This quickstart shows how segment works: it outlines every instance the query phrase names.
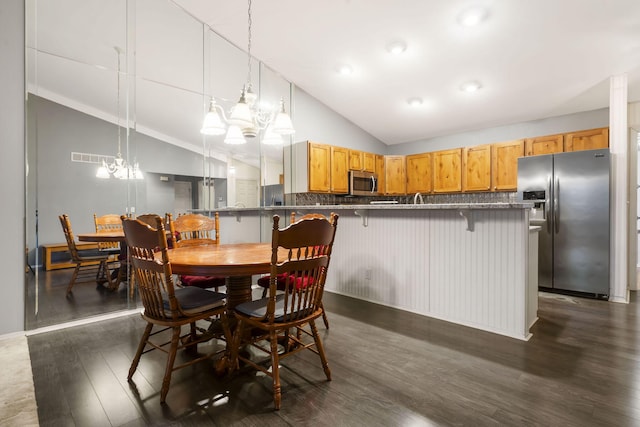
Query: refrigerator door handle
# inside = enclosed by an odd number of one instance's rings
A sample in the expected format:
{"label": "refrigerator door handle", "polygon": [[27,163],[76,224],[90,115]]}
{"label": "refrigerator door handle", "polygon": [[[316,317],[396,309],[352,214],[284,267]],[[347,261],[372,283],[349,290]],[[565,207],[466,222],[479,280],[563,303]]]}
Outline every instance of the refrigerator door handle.
{"label": "refrigerator door handle", "polygon": [[547,194],[545,201],[544,214],[545,221],[546,223],[547,233],[551,233],[551,223],[550,210],[551,202],[550,204],[551,190],[551,175],[547,175],[547,190],[546,194]]}
{"label": "refrigerator door handle", "polygon": [[555,177],[554,185],[553,200],[554,200],[553,207],[554,223],[555,233],[559,232],[559,213],[560,208],[559,203],[559,177]]}

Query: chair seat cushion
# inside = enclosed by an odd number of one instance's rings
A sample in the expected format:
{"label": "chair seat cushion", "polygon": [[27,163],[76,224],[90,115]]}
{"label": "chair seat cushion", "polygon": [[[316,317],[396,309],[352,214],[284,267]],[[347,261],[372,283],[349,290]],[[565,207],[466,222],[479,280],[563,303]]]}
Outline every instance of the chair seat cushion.
{"label": "chair seat cushion", "polygon": [[[291,278],[288,273],[284,273],[276,275],[277,289],[280,290],[284,290],[286,287],[287,280],[291,281],[295,280],[295,288],[298,289],[304,288],[313,283],[314,279],[305,277],[298,277],[295,279]],[[268,288],[270,283],[270,276],[263,276],[258,279],[257,284],[264,288]]]}
{"label": "chair seat cushion", "polygon": [[[196,287],[175,288],[175,295],[178,302],[183,311],[188,314],[196,313],[206,311],[224,305],[227,295],[223,293],[210,291]],[[168,299],[164,298],[163,303],[165,310],[170,310],[170,305]]]}
{"label": "chair seat cushion", "polygon": [[[263,299],[253,300],[240,304],[235,307],[235,311],[240,314],[250,317],[256,318],[260,318],[266,315],[269,298],[261,298]],[[273,319],[277,323],[287,321],[289,316],[285,319],[284,310],[284,293],[276,296],[275,318]]]}
{"label": "chair seat cushion", "polygon": [[180,276],[180,280],[183,286],[193,286],[201,288],[215,288],[225,286],[225,277],[211,276],[198,276],[186,275],[184,276]]}

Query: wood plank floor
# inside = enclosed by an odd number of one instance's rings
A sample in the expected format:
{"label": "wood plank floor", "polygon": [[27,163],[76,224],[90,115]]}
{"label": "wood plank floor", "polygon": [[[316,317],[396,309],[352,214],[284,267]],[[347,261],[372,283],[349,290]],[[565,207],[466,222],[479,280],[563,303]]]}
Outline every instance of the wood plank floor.
{"label": "wood plank floor", "polygon": [[211,363],[203,363],[175,372],[165,407],[158,404],[164,358],[152,353],[143,356],[133,387],[125,381],[129,365],[145,323],[136,315],[28,337],[41,426],[136,426],[149,425],[194,426],[288,426],[483,426],[487,425],[532,426],[640,426],[640,321],[635,293],[629,305],[550,294],[540,294],[539,322],[534,327],[532,340],[524,342],[328,293],[325,298],[331,329],[326,331],[319,321],[334,380],[327,383],[317,358],[309,352],[284,360],[281,372],[283,387],[282,409],[274,412],[269,379],[245,371],[232,379],[215,377]]}

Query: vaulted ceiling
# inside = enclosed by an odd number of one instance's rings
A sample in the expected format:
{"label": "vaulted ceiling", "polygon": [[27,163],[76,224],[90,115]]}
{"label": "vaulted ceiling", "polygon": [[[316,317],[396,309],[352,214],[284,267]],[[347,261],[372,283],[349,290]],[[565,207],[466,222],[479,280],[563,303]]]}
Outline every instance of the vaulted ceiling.
{"label": "vaulted ceiling", "polygon": [[[254,0],[252,6],[252,54],[299,87],[386,144],[391,145],[472,130],[603,108],[609,106],[609,82],[612,75],[627,74],[629,103],[640,99],[640,0],[446,0],[268,0]],[[178,5],[237,46],[247,50],[248,2],[222,0],[172,0]],[[477,7],[483,7],[484,17],[477,26],[461,26],[461,13]],[[407,47],[400,55],[387,51],[392,42],[403,42]],[[460,90],[464,84],[471,81],[480,83],[480,89],[472,93]],[[338,71],[345,65],[351,66],[352,74],[344,75]],[[414,98],[422,100],[422,105],[412,106],[407,101]]]}

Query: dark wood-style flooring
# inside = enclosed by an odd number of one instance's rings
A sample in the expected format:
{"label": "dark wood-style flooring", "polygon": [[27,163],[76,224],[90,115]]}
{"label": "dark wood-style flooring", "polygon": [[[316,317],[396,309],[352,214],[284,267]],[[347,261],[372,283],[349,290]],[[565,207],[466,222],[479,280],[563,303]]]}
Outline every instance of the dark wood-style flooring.
{"label": "dark wood-style flooring", "polygon": [[128,368],[145,323],[135,315],[28,337],[41,426],[198,426],[202,425],[223,426],[475,426],[496,425],[519,426],[640,426],[640,321],[635,294],[629,305],[550,294],[540,294],[539,322],[534,326],[532,340],[524,342],[328,293],[324,299],[332,328],[326,331],[319,321],[334,381],[327,382],[315,356],[307,351],[282,362],[281,376],[283,388],[282,409],[274,412],[269,379],[246,371],[232,378],[217,378],[211,363],[203,363],[175,372],[165,407],[158,402],[164,359],[152,353],[143,356],[133,387],[126,382]]}

